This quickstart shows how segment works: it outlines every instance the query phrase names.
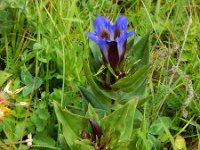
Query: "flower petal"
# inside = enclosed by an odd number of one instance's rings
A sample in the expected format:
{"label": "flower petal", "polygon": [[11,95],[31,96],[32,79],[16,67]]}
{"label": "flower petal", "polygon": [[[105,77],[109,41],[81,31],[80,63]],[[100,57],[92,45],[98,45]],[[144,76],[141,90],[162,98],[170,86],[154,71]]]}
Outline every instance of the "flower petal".
{"label": "flower petal", "polygon": [[127,16],[122,16],[117,19],[114,25],[111,25],[110,21],[103,16],[100,16],[96,17],[94,25],[94,33],[88,32],[86,36],[88,37],[96,43],[98,44],[101,50],[101,52],[103,56],[103,60],[106,65],[106,63],[110,63],[110,64],[113,69],[116,69],[117,67],[124,57],[126,49],[126,44],[128,37],[129,37],[135,33],[133,30],[129,32],[126,31],[126,29],[128,25],[128,21],[126,17]]}
{"label": "flower petal", "polygon": [[135,31],[133,30],[131,31],[126,34],[126,38],[127,38],[133,35],[134,33],[135,35]]}
{"label": "flower petal", "polygon": [[119,36],[116,40],[118,44],[118,51],[120,62],[123,58],[126,50],[126,42],[128,38],[129,37],[135,33],[135,31],[132,31],[128,33],[125,31],[121,31],[121,33],[120,38]]}
{"label": "flower petal", "polygon": [[100,38],[100,37],[95,34],[91,32],[88,32],[86,35],[86,36],[96,43],[99,44]]}
{"label": "flower petal", "polygon": [[108,54],[109,44],[108,46],[107,41],[103,42],[102,41],[100,45],[99,43],[99,46],[101,50],[103,57],[103,59],[104,63],[108,63],[109,62],[108,58]]}
{"label": "flower petal", "polygon": [[94,119],[89,119],[89,122],[92,128],[93,134],[93,136],[92,141],[96,141],[96,137],[97,135],[99,142],[103,134],[102,128],[97,124],[98,123],[93,120]]}
{"label": "flower petal", "polygon": [[121,30],[126,30],[126,29],[128,25],[128,21],[126,17],[127,16],[122,16],[120,17],[116,20],[115,27],[120,29]]}
{"label": "flower petal", "polygon": [[90,32],[89,31],[86,35],[86,36],[99,45],[100,48],[104,59],[105,64],[106,63],[108,63],[108,44],[107,43],[108,41],[103,39],[95,34]]}
{"label": "flower petal", "polygon": [[95,26],[94,29],[95,27],[94,32],[98,35],[100,35],[101,30],[104,29],[106,30],[107,28],[108,32],[111,27],[110,21],[108,20],[103,16],[99,16],[97,17],[96,17],[94,25]]}
{"label": "flower petal", "polygon": [[119,44],[117,45],[118,49],[119,60],[120,62],[123,58],[126,50],[126,43],[127,39],[125,38],[121,38],[123,37],[119,38],[119,41],[117,43]]}
{"label": "flower petal", "polygon": [[112,68],[115,69],[116,69],[119,63],[119,58],[118,47],[118,43],[114,41],[113,42],[109,42],[108,45],[109,45],[108,52],[108,56],[109,62]]}

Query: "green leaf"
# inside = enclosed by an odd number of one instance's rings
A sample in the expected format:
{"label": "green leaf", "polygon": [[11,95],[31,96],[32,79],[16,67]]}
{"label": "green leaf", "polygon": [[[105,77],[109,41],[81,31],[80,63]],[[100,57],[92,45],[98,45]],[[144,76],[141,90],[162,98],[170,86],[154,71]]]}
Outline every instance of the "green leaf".
{"label": "green leaf", "polygon": [[26,96],[28,95],[32,92],[33,86],[35,91],[37,89],[42,85],[43,81],[41,78],[37,77],[34,79],[30,72],[24,67],[22,67],[21,70],[21,78],[23,82],[26,86],[23,91],[23,96]]}
{"label": "green leaf", "polygon": [[149,141],[151,142],[153,147],[155,148],[153,149],[158,149],[156,150],[161,149],[160,144],[160,142],[158,138],[150,134],[148,136]]}
{"label": "green leaf", "polygon": [[105,110],[109,110],[109,107],[101,102],[100,100],[96,98],[93,94],[83,87],[80,86],[79,89],[81,93],[83,99],[89,103],[95,108],[104,109]]}
{"label": "green leaf", "polygon": [[8,72],[2,71],[0,69],[0,87],[6,82],[11,75],[12,74],[6,73]]}
{"label": "green leaf", "polygon": [[68,146],[64,137],[62,134],[59,134],[58,138],[59,140],[61,150],[70,150],[69,146]]}
{"label": "green leaf", "polygon": [[22,122],[17,122],[15,128],[15,137],[17,140],[21,140],[20,139],[22,135],[22,129],[24,125],[24,123]]}
{"label": "green leaf", "polygon": [[140,99],[138,101],[138,105],[136,106],[141,106],[142,105],[147,101],[151,99],[151,96],[147,97],[144,97],[146,98]]}
{"label": "green leaf", "polygon": [[113,112],[111,115],[107,116],[100,121],[101,126],[103,127],[103,131],[105,140],[107,139],[111,139],[109,145],[111,148],[116,150],[127,149],[127,147],[130,141],[131,134],[132,134],[134,118],[134,114],[136,109],[137,103],[137,101],[133,100],[131,100],[121,108]]}
{"label": "green leaf", "polygon": [[[127,68],[130,69],[134,67],[132,66],[136,66],[135,69],[139,68],[144,65],[147,65],[149,61],[149,36],[150,34],[149,33],[147,34],[138,41],[135,45],[129,46],[130,48],[128,50],[128,55],[126,56],[132,57],[129,59],[131,59],[129,63],[128,64]],[[138,61],[139,59],[140,61],[140,62],[136,64],[134,63]],[[133,44],[133,42],[130,43]]]}
{"label": "green leaf", "polygon": [[21,0],[8,0],[10,1],[6,1],[6,2],[10,8],[16,8],[23,9],[25,5],[25,1]]}
{"label": "green leaf", "polygon": [[38,50],[42,49],[42,45],[39,43],[34,43],[33,48],[33,50]]}
{"label": "green leaf", "polygon": [[23,90],[23,92],[22,93],[24,97],[29,95],[32,91],[32,86],[26,86]]}
{"label": "green leaf", "polygon": [[[106,68],[103,64],[93,76],[96,76],[103,72]],[[90,68],[91,68],[91,67],[90,66]]]}
{"label": "green leaf", "polygon": [[21,78],[24,84],[28,85],[32,85],[33,83],[33,77],[28,70],[24,67],[22,67],[21,70]]}
{"label": "green leaf", "polygon": [[87,129],[88,125],[88,119],[86,118],[72,113],[67,110],[62,110],[59,104],[58,103],[54,101],[54,107],[58,121],[62,124],[63,128],[63,134],[67,143],[72,150],[77,150],[73,148],[74,142],[80,140],[81,136],[80,137],[81,131],[82,131]]}
{"label": "green leaf", "polygon": [[43,120],[48,120],[50,116],[50,115],[47,108],[43,109],[37,109],[37,113],[39,118]]}
{"label": "green leaf", "polygon": [[44,147],[43,148],[47,147],[46,148],[50,147],[54,147],[56,143],[52,138],[46,135],[41,133],[37,133],[33,138],[33,144],[36,145]]}
{"label": "green leaf", "polygon": [[88,110],[85,116],[88,118],[93,118],[95,120],[99,120],[99,117],[91,105],[89,103],[88,108]]}
{"label": "green leaf", "polygon": [[37,128],[37,132],[38,131],[40,132],[44,130],[47,125],[48,121],[47,120],[49,119],[50,115],[48,111],[48,109],[45,103],[46,102],[40,102],[38,106],[37,104],[37,109],[35,110],[31,116],[31,120],[33,121]]}
{"label": "green leaf", "polygon": [[36,76],[35,81],[34,90],[38,89],[41,85],[42,85],[43,81],[41,78],[37,77]]}
{"label": "green leaf", "polygon": [[109,63],[107,66],[107,67],[109,71],[113,76],[117,77],[114,71],[110,65]]}
{"label": "green leaf", "polygon": [[125,94],[124,99],[128,99],[127,100],[131,98],[132,98],[136,97],[134,98],[144,99],[146,88],[146,81],[144,78],[144,80],[140,82],[138,81],[132,86],[125,90],[123,91],[126,91],[126,96]]}
{"label": "green leaf", "polygon": [[21,150],[31,150],[29,149],[31,148],[26,145],[22,145],[21,148]]}
{"label": "green leaf", "polygon": [[135,85],[139,83],[140,83],[146,79],[146,75],[149,67],[151,65],[148,65],[144,66],[138,70],[138,71],[131,75],[123,78],[119,80],[115,83],[112,85],[110,86],[115,89],[121,88],[120,89],[123,91],[127,91],[129,92],[132,88],[133,87],[137,86]]}
{"label": "green leaf", "polygon": [[86,77],[92,88],[92,90],[95,95],[98,99],[103,101],[105,102],[106,100],[113,99],[117,100],[120,99],[118,95],[118,93],[110,92],[104,91],[106,90],[100,89],[100,88],[95,82],[93,78],[93,76],[89,66],[86,60],[84,63],[85,65],[83,67],[85,74]]}
{"label": "green leaf", "polygon": [[91,71],[94,73],[96,73],[102,65],[102,64],[100,60],[101,53],[99,49],[99,48],[96,43],[90,42],[89,43],[89,60]]}
{"label": "green leaf", "polygon": [[149,132],[150,133],[154,135],[158,135],[162,134],[165,130],[162,124],[161,125],[161,121],[164,123],[167,128],[169,128],[172,122],[170,118],[168,117],[159,117],[158,119],[154,121],[150,127]]}
{"label": "green leaf", "polygon": [[79,150],[94,150],[94,148],[91,144],[91,141],[87,140],[83,139],[85,140],[77,141],[75,141],[74,149]]}
{"label": "green leaf", "polygon": [[35,125],[38,132],[42,132],[45,128],[47,125],[47,121],[40,118],[39,118],[37,113],[33,113],[31,116],[31,119]]}

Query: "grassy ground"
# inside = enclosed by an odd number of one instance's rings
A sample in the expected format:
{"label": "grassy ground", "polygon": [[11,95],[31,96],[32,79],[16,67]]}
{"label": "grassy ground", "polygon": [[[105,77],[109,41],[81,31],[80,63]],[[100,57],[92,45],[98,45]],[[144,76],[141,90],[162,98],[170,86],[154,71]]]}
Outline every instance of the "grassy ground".
{"label": "grassy ground", "polygon": [[114,22],[117,17],[121,15],[126,15],[129,21],[129,30],[134,29],[136,32],[136,36],[142,36],[151,30],[150,43],[151,47],[150,52],[150,58],[151,68],[149,72],[147,85],[148,93],[152,99],[139,108],[143,117],[141,128],[138,129],[137,134],[140,139],[137,143],[138,149],[151,149],[153,144],[154,149],[172,149],[176,144],[184,145],[180,141],[186,144],[187,149],[196,150],[200,148],[200,70],[200,2],[196,0],[129,0],[125,1],[109,0],[89,0],[85,1],[71,0],[45,0],[41,1],[37,0],[33,1],[13,0],[4,0],[0,2],[0,61],[1,77],[0,85],[2,91],[11,78],[13,82],[9,90],[14,91],[26,85],[26,88],[21,92],[9,97],[8,102],[13,103],[26,102],[31,104],[27,106],[6,105],[12,111],[12,115],[6,115],[4,121],[0,122],[0,147],[6,149],[27,149],[26,143],[22,144],[30,132],[33,136],[35,149],[43,149],[47,148],[56,149],[60,144],[58,141],[60,131],[52,105],[52,101],[56,100],[63,106],[81,111],[81,99],[79,91],[77,87],[80,85],[86,86],[87,84],[82,68],[83,64],[82,59],[88,57],[88,40],[85,34],[93,28],[93,22],[96,16],[101,15],[105,16]]}

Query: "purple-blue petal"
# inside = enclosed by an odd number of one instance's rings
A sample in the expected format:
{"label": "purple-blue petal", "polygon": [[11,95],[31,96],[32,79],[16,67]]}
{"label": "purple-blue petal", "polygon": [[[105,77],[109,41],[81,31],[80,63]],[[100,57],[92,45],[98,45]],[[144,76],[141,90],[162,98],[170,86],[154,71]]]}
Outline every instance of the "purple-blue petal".
{"label": "purple-blue petal", "polygon": [[99,44],[100,38],[100,37],[95,34],[91,32],[88,32],[86,35],[86,36],[96,43]]}
{"label": "purple-blue petal", "polygon": [[104,58],[107,63],[109,62],[108,57],[108,53],[109,45],[107,41],[102,42],[104,41],[102,41],[99,45],[100,48]]}
{"label": "purple-blue petal", "polygon": [[103,29],[105,29],[110,30],[111,26],[110,21],[108,20],[103,16],[100,16],[96,17],[94,25],[94,32],[99,35],[100,35],[100,31]]}
{"label": "purple-blue petal", "polygon": [[133,30],[127,33],[126,31],[122,31],[120,37],[119,36],[116,40],[118,44],[118,49],[119,57],[121,60],[124,55],[124,51],[125,51],[124,45],[128,38],[134,34],[136,32]]}
{"label": "purple-blue petal", "polygon": [[135,35],[135,31],[133,30],[131,31],[126,34],[126,38],[127,38],[133,35],[134,33]]}
{"label": "purple-blue petal", "polygon": [[103,39],[95,34],[91,32],[88,32],[86,35],[86,36],[99,45],[99,46],[104,57],[106,62],[108,62],[108,43],[109,41]]}
{"label": "purple-blue petal", "polygon": [[129,32],[126,31],[126,29],[128,25],[128,21],[126,17],[124,16],[119,17],[116,21],[114,25],[111,25],[110,21],[103,16],[100,16],[96,17],[94,25],[94,32],[95,33],[89,32],[85,35],[90,38],[93,41],[98,44],[101,50],[102,56],[103,54],[103,59],[104,63],[110,63],[112,68],[114,68],[115,69],[119,63],[123,60],[125,52],[126,52],[126,43],[127,39],[135,33],[133,30]]}
{"label": "purple-blue petal", "polygon": [[115,27],[120,29],[121,30],[126,30],[126,29],[128,25],[128,21],[126,17],[124,16],[119,17],[116,21],[115,26]]}
{"label": "purple-blue petal", "polygon": [[121,59],[125,49],[123,48],[125,41],[126,43],[127,38],[120,37],[119,39],[118,37],[118,43],[117,41],[118,45],[118,50],[119,58]]}

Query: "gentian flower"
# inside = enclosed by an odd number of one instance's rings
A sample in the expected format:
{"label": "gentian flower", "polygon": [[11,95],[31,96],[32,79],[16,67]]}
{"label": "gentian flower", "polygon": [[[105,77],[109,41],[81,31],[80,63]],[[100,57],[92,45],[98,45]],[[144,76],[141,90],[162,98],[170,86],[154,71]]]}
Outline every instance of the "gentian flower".
{"label": "gentian flower", "polygon": [[110,21],[108,20],[103,16],[100,16],[96,17],[94,25],[94,33],[90,32],[88,32],[86,36],[90,38],[92,40],[99,45],[101,52],[103,56],[103,60],[105,64],[108,64],[108,62],[115,71],[116,69],[119,64],[123,59],[125,54],[126,48],[126,42],[128,38],[129,37],[135,33],[133,30],[131,32],[127,32],[126,29],[128,25],[128,21],[126,17],[124,16],[119,17],[116,21],[114,25],[111,25]]}

